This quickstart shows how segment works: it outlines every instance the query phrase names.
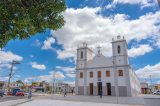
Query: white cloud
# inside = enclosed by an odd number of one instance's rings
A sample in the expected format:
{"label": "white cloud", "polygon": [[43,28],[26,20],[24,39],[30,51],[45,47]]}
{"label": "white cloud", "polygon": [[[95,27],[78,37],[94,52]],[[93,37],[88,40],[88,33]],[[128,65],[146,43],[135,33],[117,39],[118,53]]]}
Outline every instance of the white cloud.
{"label": "white cloud", "polygon": [[141,6],[141,8],[147,7],[154,6],[157,4],[157,0],[113,0],[113,2],[112,3],[107,5],[106,7],[107,9],[116,8],[114,7],[118,4],[129,4],[133,5],[136,4]]}
{"label": "white cloud", "polygon": [[30,58],[34,58],[34,54],[33,56],[31,53]]}
{"label": "white cloud", "polygon": [[37,39],[34,43],[33,45],[38,47],[41,46],[42,43]]}
{"label": "white cloud", "polygon": [[11,64],[7,63],[0,63],[0,69],[1,71],[4,67],[5,68],[9,69],[11,66]]}
{"label": "white cloud", "polygon": [[11,67],[11,63],[10,62],[14,61],[12,60],[17,61],[22,61],[23,59],[24,58],[20,56],[15,54],[10,51],[1,51],[0,49],[0,70],[7,69],[5,68],[9,69]]}
{"label": "white cloud", "polygon": [[75,67],[65,67],[57,66],[56,68],[61,70],[65,72],[66,76],[71,78],[75,78],[75,74],[76,70],[75,72]]}
{"label": "white cloud", "polygon": [[[30,83],[28,82],[37,81],[44,81],[52,83],[53,81],[53,71],[50,71],[48,74],[48,75],[37,76],[25,78],[24,81]],[[61,72],[59,71],[55,73],[55,79],[56,81],[61,80],[65,78],[64,74]]]}
{"label": "white cloud", "polygon": [[160,80],[159,79],[156,83],[156,84],[160,84]]}
{"label": "white cloud", "polygon": [[140,45],[137,47],[132,47],[129,51],[128,49],[128,53],[129,57],[135,57],[140,56],[152,51],[153,49],[151,46],[146,44],[147,45],[143,44],[145,45]]}
{"label": "white cloud", "polygon": [[29,63],[33,66],[31,67],[39,70],[45,70],[46,68],[47,67],[43,64],[39,64],[35,62],[33,62]]}
{"label": "white cloud", "polygon": [[43,49],[51,49],[52,48],[51,45],[55,43],[55,39],[52,37],[48,38],[48,39],[44,41],[42,48]]}
{"label": "white cloud", "polygon": [[18,61],[22,61],[23,57],[20,56],[15,54],[10,51],[4,52],[6,51],[0,51],[0,63],[2,63],[6,62],[4,63],[8,62],[12,62],[13,60]]}
{"label": "white cloud", "polygon": [[134,20],[130,20],[128,15],[122,14],[117,14],[113,16],[107,17],[101,16],[100,14],[96,14],[102,10],[99,8],[90,8],[86,7],[84,8],[78,9],[68,8],[64,14],[64,17],[66,21],[64,27],[56,31],[52,32],[52,35],[57,38],[58,44],[64,45],[63,46],[64,50],[57,50],[58,58],[60,59],[64,59],[72,57],[74,57],[75,59],[77,46],[83,42],[87,42],[89,46],[93,48],[94,49],[99,45],[103,46],[102,47],[102,53],[106,56],[110,56],[111,54],[111,43],[112,38],[120,34],[120,35],[124,36],[127,40],[127,42],[129,42],[134,39],[135,40],[140,41],[144,39],[150,38],[154,36],[160,36],[159,28],[156,24],[159,22],[160,18],[160,11],[155,13],[149,13],[140,17],[139,18]]}
{"label": "white cloud", "polygon": [[138,77],[141,78],[149,78],[151,74],[151,78],[160,78],[160,63],[158,63],[154,65],[148,65],[143,68],[141,68],[136,71],[135,71]]}
{"label": "white cloud", "polygon": [[160,48],[160,38],[156,40],[156,42],[155,47],[156,45],[159,49]]}
{"label": "white cloud", "polygon": [[0,75],[0,81],[6,81],[7,82],[9,78],[10,77],[1,77]]}
{"label": "white cloud", "polygon": [[64,81],[64,83],[69,84],[71,86],[75,87],[75,81]]}

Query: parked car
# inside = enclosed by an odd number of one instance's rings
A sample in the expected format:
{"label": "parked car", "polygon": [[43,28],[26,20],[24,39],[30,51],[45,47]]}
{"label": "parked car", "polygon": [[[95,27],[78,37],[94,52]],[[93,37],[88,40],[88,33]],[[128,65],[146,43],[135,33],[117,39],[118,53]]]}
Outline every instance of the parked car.
{"label": "parked car", "polygon": [[7,92],[7,95],[12,96],[12,92]]}
{"label": "parked car", "polygon": [[16,92],[16,96],[24,96],[25,94],[25,92],[21,90],[20,90]]}
{"label": "parked car", "polygon": [[158,90],[154,92],[153,93],[153,94],[158,95],[160,95],[160,91]]}
{"label": "parked car", "polygon": [[12,95],[15,96],[16,96],[17,91],[21,90],[18,88],[13,88],[12,91]]}
{"label": "parked car", "polygon": [[1,90],[0,92],[0,96],[3,97],[5,95],[4,91]]}
{"label": "parked car", "polygon": [[29,93],[29,91],[24,91],[24,95],[26,95],[26,97]]}

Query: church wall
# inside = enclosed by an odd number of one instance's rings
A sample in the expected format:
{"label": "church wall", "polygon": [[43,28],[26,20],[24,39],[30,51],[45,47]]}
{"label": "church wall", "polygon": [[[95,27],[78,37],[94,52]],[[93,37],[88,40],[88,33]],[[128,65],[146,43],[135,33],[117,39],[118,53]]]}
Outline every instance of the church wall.
{"label": "church wall", "polygon": [[[84,74],[83,70],[79,70],[78,75],[78,79],[79,77],[78,82],[78,86],[84,86]],[[83,72],[83,78],[80,78],[80,72]]]}
{"label": "church wall", "polygon": [[115,90],[115,86],[111,86],[111,96],[115,96],[116,95]]}
{"label": "church wall", "polygon": [[[114,86],[114,73],[112,68],[104,68],[102,69],[91,69],[87,70],[87,85],[89,86],[90,83],[92,83],[96,86],[97,86],[98,78],[98,71],[101,71],[102,73],[101,79],[103,87],[104,86],[106,86],[106,83],[112,83],[110,84]],[[106,77],[106,72],[107,70],[110,71],[110,77]],[[90,78],[90,72],[93,72],[93,78]]]}
{"label": "church wall", "polygon": [[[124,67],[119,67],[115,70],[117,71],[118,82],[118,86],[126,86],[126,73],[127,69],[126,71]],[[119,76],[118,74],[118,70],[123,70],[123,76]]]}
{"label": "church wall", "polygon": [[84,95],[84,86],[78,86],[78,95]]}
{"label": "church wall", "polygon": [[133,96],[135,96],[141,93],[141,88],[140,83],[135,73],[136,72],[133,72],[130,68],[129,73],[130,73],[130,77],[131,83],[130,81],[131,85],[131,92]]}
{"label": "church wall", "polygon": [[[100,53],[98,54],[93,58],[92,57],[92,51],[86,46],[87,47],[77,49],[77,67],[78,71],[76,76],[78,79],[76,85],[77,91],[79,95],[90,95],[90,83],[93,83],[93,95],[98,95],[98,90],[97,86],[98,78],[98,71],[101,71],[101,79],[103,91],[103,95],[107,95],[107,87],[106,83],[111,83],[111,94],[112,96],[116,96],[116,92],[115,91],[118,90],[119,92],[119,96],[133,96],[138,94],[139,92],[140,94],[140,86],[139,81],[135,73],[131,70],[128,62],[127,49],[126,41],[123,38],[122,40],[118,39],[118,41],[113,41],[112,44],[113,53],[113,57],[106,57]],[[118,70],[123,70],[123,76],[119,76],[118,73]],[[106,71],[110,71],[110,77],[107,77],[106,75]],[[118,88],[115,90],[116,86],[115,81],[116,78],[118,82]],[[117,50],[118,45],[121,47],[120,54]],[[84,54],[83,59],[80,58],[81,52],[85,53]],[[80,72],[83,72],[83,78],[80,78]],[[93,78],[90,78],[90,72],[93,72]],[[116,70],[117,75],[115,76],[114,70],[115,72]],[[115,60],[113,63],[113,59]]]}
{"label": "church wall", "polygon": [[125,56],[116,56],[116,64],[117,66],[122,65],[127,65],[129,63],[125,60],[128,60],[126,58],[128,57]]}
{"label": "church wall", "polygon": [[127,86],[118,86],[119,94],[119,96],[127,96]]}
{"label": "church wall", "polygon": [[112,58],[106,58],[105,56],[101,55],[94,57],[93,60],[87,62],[87,66],[88,68],[101,67],[106,67],[113,66],[112,60],[113,62]]}

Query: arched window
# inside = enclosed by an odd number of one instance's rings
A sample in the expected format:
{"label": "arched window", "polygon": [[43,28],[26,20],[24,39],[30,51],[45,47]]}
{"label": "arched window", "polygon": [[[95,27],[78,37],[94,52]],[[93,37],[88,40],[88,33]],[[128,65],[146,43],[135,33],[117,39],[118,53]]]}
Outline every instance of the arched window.
{"label": "arched window", "polygon": [[93,78],[93,72],[90,72],[90,78]]}
{"label": "arched window", "polygon": [[80,78],[83,78],[83,72],[80,72]]}
{"label": "arched window", "polygon": [[98,71],[98,78],[101,78],[101,71]]}
{"label": "arched window", "polygon": [[123,70],[118,70],[118,74],[119,76],[123,76]]}
{"label": "arched window", "polygon": [[81,56],[80,56],[82,60],[83,58],[83,52],[81,52]]}
{"label": "arched window", "polygon": [[117,48],[118,54],[122,51],[121,50],[120,46],[119,44]]}

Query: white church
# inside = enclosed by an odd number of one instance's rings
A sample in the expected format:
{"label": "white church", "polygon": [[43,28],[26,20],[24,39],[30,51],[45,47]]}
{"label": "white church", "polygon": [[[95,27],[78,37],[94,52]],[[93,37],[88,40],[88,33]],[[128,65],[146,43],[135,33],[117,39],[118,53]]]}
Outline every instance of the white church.
{"label": "white church", "polygon": [[140,94],[141,90],[140,89],[140,83],[134,71],[132,71],[131,67],[128,60],[127,45],[127,43],[124,37],[118,36],[116,38],[112,39],[112,50],[113,56],[111,57],[105,57],[99,50],[93,58],[93,51],[89,48],[88,48],[86,43],[84,43],[82,47],[78,47],[77,51],[77,55],[76,80],[75,91],[76,95],[99,95],[101,91],[103,95],[118,96],[134,96]]}

